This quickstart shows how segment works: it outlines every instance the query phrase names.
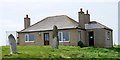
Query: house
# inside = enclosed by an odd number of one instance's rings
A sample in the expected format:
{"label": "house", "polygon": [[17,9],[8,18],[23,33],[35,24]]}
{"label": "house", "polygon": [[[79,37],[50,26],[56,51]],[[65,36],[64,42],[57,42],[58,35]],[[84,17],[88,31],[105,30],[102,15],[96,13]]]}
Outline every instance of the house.
{"label": "house", "polygon": [[59,40],[59,44],[62,45],[73,46],[77,46],[79,41],[82,41],[84,45],[88,46],[101,47],[105,47],[107,48],[112,47],[113,43],[112,33],[112,29],[109,28],[98,22],[94,21],[90,21],[90,15],[87,10],[85,14],[82,10],[81,8],[79,13],[78,11],[78,14],[79,22],[77,22],[71,18],[65,15],[52,16],[44,18],[44,19],[32,25],[30,25],[30,19],[27,14],[26,17],[24,19],[24,29],[18,32],[18,37],[19,45],[39,45],[37,46],[51,45],[52,35],[53,26],[55,25],[57,26],[59,30],[58,34]]}

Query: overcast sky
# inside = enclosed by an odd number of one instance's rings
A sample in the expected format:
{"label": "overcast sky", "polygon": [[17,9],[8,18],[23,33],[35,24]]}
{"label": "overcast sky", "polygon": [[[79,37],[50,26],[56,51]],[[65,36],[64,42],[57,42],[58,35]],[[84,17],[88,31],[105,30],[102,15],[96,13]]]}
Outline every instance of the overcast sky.
{"label": "overcast sky", "polygon": [[83,12],[84,11],[88,10],[90,14],[91,18],[90,17],[91,21],[97,21],[113,29],[113,37],[114,43],[118,44],[118,22],[117,24],[118,20],[118,0],[99,0],[101,1],[95,0],[73,0],[75,1],[71,0],[72,1],[68,0],[0,0],[0,45],[5,45],[6,43],[5,44],[6,38],[6,31],[18,31],[22,30],[24,25],[23,26],[24,21],[23,23],[24,20],[23,20],[26,14],[28,14],[31,19],[31,24],[33,24],[45,18],[45,17],[59,15],[66,15],[72,18],[77,21],[78,21],[78,11],[80,11],[80,8],[83,8]]}

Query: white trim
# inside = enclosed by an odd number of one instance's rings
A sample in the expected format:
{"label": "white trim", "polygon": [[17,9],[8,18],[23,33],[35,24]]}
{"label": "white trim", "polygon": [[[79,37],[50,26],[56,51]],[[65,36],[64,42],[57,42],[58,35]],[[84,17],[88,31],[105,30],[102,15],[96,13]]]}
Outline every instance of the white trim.
{"label": "white trim", "polygon": [[63,32],[59,32],[61,33],[61,41],[63,41]]}
{"label": "white trim", "polygon": [[[29,41],[29,37],[31,37],[29,35],[31,34],[25,34],[25,42],[36,42],[33,40],[34,41]],[[27,37],[27,41],[26,39]]]}
{"label": "white trim", "polygon": [[61,42],[71,42],[69,41],[58,41]]}
{"label": "white trim", "polygon": [[36,42],[34,41],[24,41],[27,42]]}
{"label": "white trim", "polygon": [[[61,41],[58,42],[70,42],[70,32],[66,31],[61,31],[57,33],[61,35],[60,39],[61,37]],[[69,39],[68,41],[63,40],[63,32],[68,32],[68,34],[69,36],[68,35]]]}

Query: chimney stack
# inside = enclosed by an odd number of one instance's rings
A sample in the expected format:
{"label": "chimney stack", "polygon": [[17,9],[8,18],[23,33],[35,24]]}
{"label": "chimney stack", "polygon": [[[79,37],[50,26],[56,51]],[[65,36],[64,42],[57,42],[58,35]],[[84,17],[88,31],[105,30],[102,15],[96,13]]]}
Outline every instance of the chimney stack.
{"label": "chimney stack", "polygon": [[87,9],[85,16],[85,24],[88,24],[90,21],[90,14],[89,14]]}
{"label": "chimney stack", "polygon": [[82,9],[81,7],[80,12],[78,12],[79,25],[81,28],[85,28],[85,24],[88,24],[90,21],[90,14],[89,16],[88,11],[87,9],[86,13],[85,15]]}
{"label": "chimney stack", "polygon": [[26,17],[24,19],[24,27],[25,29],[29,27],[30,27],[30,19],[27,14]]}

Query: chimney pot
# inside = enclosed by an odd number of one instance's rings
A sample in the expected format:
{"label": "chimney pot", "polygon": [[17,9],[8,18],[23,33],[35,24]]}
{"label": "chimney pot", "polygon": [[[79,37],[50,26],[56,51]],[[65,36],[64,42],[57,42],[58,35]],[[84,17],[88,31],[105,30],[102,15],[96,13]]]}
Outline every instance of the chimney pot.
{"label": "chimney pot", "polygon": [[88,14],[88,10],[87,9],[86,14]]}
{"label": "chimney pot", "polygon": [[83,12],[81,7],[80,11],[81,9],[81,12]]}
{"label": "chimney pot", "polygon": [[26,15],[26,18],[28,18],[28,15]]}

